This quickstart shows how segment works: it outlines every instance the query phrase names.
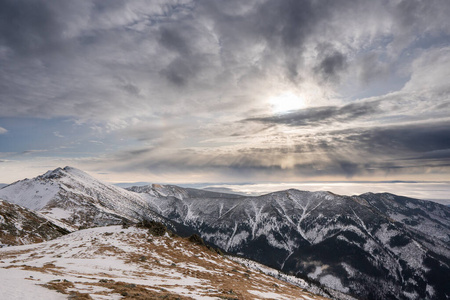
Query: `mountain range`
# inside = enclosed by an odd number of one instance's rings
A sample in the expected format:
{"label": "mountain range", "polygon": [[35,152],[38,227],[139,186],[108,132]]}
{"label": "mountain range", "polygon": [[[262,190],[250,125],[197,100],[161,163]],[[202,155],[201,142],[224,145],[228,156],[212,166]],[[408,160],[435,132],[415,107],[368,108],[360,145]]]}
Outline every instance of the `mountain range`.
{"label": "mountain range", "polygon": [[450,209],[440,204],[387,194],[365,194],[351,197],[338,195],[328,192],[309,192],[294,190],[281,191],[257,197],[249,197],[202,191],[171,186],[152,185],[143,187],[133,187],[128,190],[146,194],[153,209],[163,216],[197,230],[204,239],[230,252],[247,257],[287,273],[316,280],[324,285],[361,298],[376,299],[444,299],[450,295],[450,291],[445,278],[450,278],[450,249],[449,245],[450,231]]}
{"label": "mountain range", "polygon": [[253,197],[166,185],[150,185],[123,189],[103,183],[75,168],[68,167],[55,169],[35,178],[19,181],[0,189],[0,198],[38,212],[73,227],[82,228],[151,220],[162,222],[174,231],[197,233],[208,243],[229,253],[251,259],[281,271],[363,299],[450,299],[450,287],[447,282],[450,277],[450,208],[436,203],[384,193],[377,194],[369,193],[356,196],[342,196],[327,192],[312,192],[289,190]]}

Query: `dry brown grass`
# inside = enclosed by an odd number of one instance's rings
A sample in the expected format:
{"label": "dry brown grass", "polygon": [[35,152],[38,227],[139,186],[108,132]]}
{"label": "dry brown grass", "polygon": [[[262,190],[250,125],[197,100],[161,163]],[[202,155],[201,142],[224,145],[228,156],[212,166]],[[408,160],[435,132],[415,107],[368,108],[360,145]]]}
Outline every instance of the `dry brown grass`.
{"label": "dry brown grass", "polygon": [[[100,269],[94,274],[80,273],[76,271],[69,271],[58,266],[58,259],[65,249],[56,244],[44,252],[40,248],[19,252],[11,252],[7,254],[9,259],[16,257],[19,264],[7,266],[33,271],[52,274],[64,277],[68,274],[82,278],[75,287],[73,283],[62,281],[53,281],[43,285],[59,292],[70,295],[70,299],[91,299],[90,294],[106,295],[119,294],[125,299],[194,299],[187,296],[194,295],[201,295],[226,299],[238,299],[242,300],[259,298],[250,292],[252,290],[264,293],[274,293],[299,300],[301,295],[306,295],[314,299],[326,299],[312,294],[297,287],[252,270],[225,258],[195,239],[191,242],[188,238],[172,237],[159,237],[151,235],[146,232],[128,234],[120,234],[120,242],[136,248],[136,250],[128,252],[104,242],[99,242],[89,246],[80,244],[78,254],[73,254],[78,258],[112,257],[134,266],[120,275],[120,268],[108,271]],[[110,280],[114,278],[121,278],[128,275],[127,280],[154,278],[159,278],[159,282],[151,286],[121,282],[120,279]],[[54,261],[39,267],[26,265],[27,261],[51,253]],[[90,287],[98,286],[109,289],[105,291],[99,290],[94,292],[84,293],[84,289],[79,290],[83,292],[73,292],[80,284]],[[186,291],[181,295],[169,291],[176,288]],[[100,278],[107,278],[94,283],[88,281]],[[186,284],[182,283],[185,278],[188,283],[192,279],[196,283]],[[109,238],[114,238],[113,234],[102,234]],[[24,258],[23,254],[31,254]]]}
{"label": "dry brown grass", "polygon": [[[115,293],[120,294],[123,298],[121,299],[134,299],[138,300],[157,299],[180,300],[194,299],[195,298],[187,297],[175,294],[163,289],[150,289],[146,286],[133,284],[117,281],[117,282],[110,280],[102,280],[95,285],[107,288],[113,291],[110,293]],[[101,292],[97,294],[102,294]]]}
{"label": "dry brown grass", "polygon": [[125,252],[114,246],[108,245],[102,245],[98,247],[98,249],[93,253],[96,254],[110,255],[113,256],[118,255]]}
{"label": "dry brown grass", "polygon": [[[187,239],[176,237],[166,243],[167,247],[150,243],[144,244],[144,251],[148,253],[156,252],[164,257],[165,256],[173,262],[173,264],[163,266],[168,269],[175,269],[184,275],[204,280],[214,287],[219,292],[208,292],[207,295],[224,299],[255,299],[255,295],[247,291],[251,290],[264,290],[270,292],[278,293],[296,298],[300,294],[305,294],[312,298],[319,299],[326,299],[312,294],[298,287],[285,283],[266,275],[248,269],[234,262],[228,261],[229,265],[225,264],[222,256],[217,253],[212,251],[205,246],[195,240],[193,243]],[[161,266],[161,264],[153,259],[149,256],[145,256],[147,259],[142,259],[143,255],[134,253],[127,256],[127,262],[132,263],[139,264],[142,269],[146,269],[146,271],[142,271],[142,275],[149,274],[156,265]],[[194,253],[194,255],[188,255],[173,249],[175,247],[185,249]],[[203,267],[208,271],[197,270],[189,268],[190,265]],[[212,262],[210,261],[219,262],[221,265]],[[188,267],[181,267],[178,265],[183,265]]]}
{"label": "dry brown grass", "polygon": [[62,281],[52,281],[48,283],[40,285],[42,286],[52,290],[54,290],[60,293],[69,295],[68,299],[77,300],[92,300],[92,297],[87,293],[83,293],[76,291],[70,290],[72,291],[68,291],[68,289],[73,289],[75,285],[71,282],[64,280]]}
{"label": "dry brown grass", "polygon": [[3,267],[6,269],[17,268],[24,270],[37,272],[50,274],[57,275],[64,275],[63,268],[57,266],[52,263],[46,263],[41,267],[31,266],[23,264],[21,265],[11,265]]}

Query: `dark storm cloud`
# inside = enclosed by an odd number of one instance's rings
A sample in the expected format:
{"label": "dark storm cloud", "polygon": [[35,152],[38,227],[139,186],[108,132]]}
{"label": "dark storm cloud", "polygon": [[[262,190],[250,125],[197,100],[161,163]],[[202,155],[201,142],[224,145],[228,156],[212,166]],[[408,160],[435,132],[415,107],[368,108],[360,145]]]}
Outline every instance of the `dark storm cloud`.
{"label": "dark storm cloud", "polygon": [[428,169],[448,168],[450,164],[450,123],[421,124],[423,125],[398,126],[387,128],[356,129],[341,131],[334,131],[307,137],[305,140],[311,144],[307,147],[301,146],[295,148],[300,154],[310,152],[324,153],[323,157],[315,163],[321,168],[313,168],[314,164],[310,165],[299,164],[294,167],[300,171],[315,170],[315,174],[328,175],[344,174],[348,177],[369,172],[407,172],[412,169],[420,173]]}
{"label": "dark storm cloud", "polygon": [[346,68],[346,58],[343,54],[339,52],[336,52],[326,57],[320,62],[319,66],[315,68],[316,73],[317,72],[319,71],[325,79],[330,80],[330,79],[335,81],[338,76],[338,74]]}
{"label": "dark storm cloud", "polygon": [[344,133],[343,141],[348,144],[355,143],[362,149],[370,153],[387,154],[404,158],[408,155],[420,153],[424,155],[428,153],[450,149],[450,123],[434,123],[423,125],[397,126],[390,128],[376,128],[362,131],[354,130]]}
{"label": "dark storm cloud", "polygon": [[186,33],[188,32],[186,28],[176,28],[178,27],[173,28],[167,27],[160,27],[158,40],[161,45],[169,50],[179,53],[181,55],[189,55],[191,52],[191,48],[188,44],[188,37],[183,36],[181,29]]}
{"label": "dark storm cloud", "polygon": [[443,160],[441,159],[449,160],[450,162],[450,148],[448,149],[438,150],[434,150],[427,152],[420,156],[411,158],[409,159],[413,160],[424,160],[422,159],[431,160]]}
{"label": "dark storm cloud", "polygon": [[316,48],[319,54],[318,57],[318,63],[313,69],[315,73],[319,75],[324,81],[339,82],[339,76],[342,72],[346,70],[347,66],[347,59],[345,55],[339,51],[333,48],[333,46],[328,43],[322,43],[324,44],[319,44]]}
{"label": "dark storm cloud", "polygon": [[293,48],[302,47],[307,37],[313,30],[315,24],[326,15],[326,10],[316,7],[309,1],[268,1],[259,6],[257,11],[254,16],[257,31],[269,41],[272,46],[280,42],[286,51]]}
{"label": "dark storm cloud", "polygon": [[374,102],[356,103],[349,104],[341,107],[336,106],[316,107],[304,109],[281,115],[277,115],[268,117],[254,118],[250,118],[243,121],[250,121],[263,123],[269,125],[282,124],[290,126],[314,126],[322,124],[331,124],[337,122],[346,122],[355,120],[364,117],[369,117],[381,112],[379,100]]}
{"label": "dark storm cloud", "polygon": [[177,86],[183,86],[191,79],[196,75],[199,69],[199,63],[194,59],[189,59],[189,57],[179,57],[174,60],[165,68],[160,73],[167,78],[170,82]]}
{"label": "dark storm cloud", "polygon": [[356,128],[344,130],[327,130],[311,134],[298,135],[295,147],[286,151],[302,154],[318,152],[319,153],[336,153],[338,154],[344,150],[350,152],[356,161],[360,156],[367,160],[382,158],[388,158],[404,160],[413,159],[419,160],[424,159],[446,159],[450,149],[450,123],[442,123],[403,125],[384,127],[370,127],[360,129]]}
{"label": "dark storm cloud", "polygon": [[1,2],[0,7],[0,43],[10,48],[16,54],[24,56],[35,54],[43,54],[66,46],[62,43],[65,26],[64,20],[59,18],[55,7],[66,5],[62,3],[52,3],[44,1],[24,1],[6,0]]}
{"label": "dark storm cloud", "polygon": [[320,175],[344,175],[348,177],[364,174],[385,173],[397,173],[402,174],[410,172],[416,172],[420,174],[426,171],[437,170],[441,168],[448,169],[450,165],[450,123],[421,124],[423,125],[398,126],[387,128],[356,129],[341,131],[334,131],[307,137],[303,139],[309,144],[307,148],[301,144],[294,149],[301,155],[308,153],[323,153],[311,163],[296,164],[294,168],[299,174]]}
{"label": "dark storm cloud", "polygon": [[169,63],[160,73],[163,76],[170,82],[177,86],[183,86],[196,75],[200,68],[200,62],[202,57],[198,55],[194,55],[195,49],[189,42],[192,35],[196,31],[195,28],[172,26],[167,25],[160,28],[158,40],[161,46],[170,51],[177,53],[179,55]]}

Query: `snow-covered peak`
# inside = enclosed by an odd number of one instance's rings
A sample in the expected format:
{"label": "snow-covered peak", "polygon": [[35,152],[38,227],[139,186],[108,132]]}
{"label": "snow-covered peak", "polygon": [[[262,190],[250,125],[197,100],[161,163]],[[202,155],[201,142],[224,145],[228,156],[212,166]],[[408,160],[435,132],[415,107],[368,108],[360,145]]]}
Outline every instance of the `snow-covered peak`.
{"label": "snow-covered peak", "polygon": [[101,182],[83,171],[67,166],[48,171],[44,174],[31,179],[25,179],[14,183],[0,190],[0,197],[12,202],[33,210],[37,210],[54,218],[67,220],[71,224],[78,226],[94,226],[121,223],[124,218],[133,221],[141,220],[143,217],[156,218],[155,214],[150,210],[142,196],[115,186]]}
{"label": "snow-covered peak", "polygon": [[68,166],[67,166],[63,168],[59,167],[53,170],[49,170],[44,174],[36,177],[36,179],[44,180],[53,179],[58,179],[66,177],[75,180],[87,183],[94,181],[99,181],[85,172],[76,168]]}
{"label": "snow-covered peak", "polygon": [[0,191],[0,196],[9,201],[15,203],[32,210],[39,210],[45,207],[56,195],[62,187],[62,182],[72,186],[76,184],[79,185],[87,184],[97,181],[81,170],[79,170],[68,166],[64,168],[56,168],[34,178],[21,180],[7,186]]}
{"label": "snow-covered peak", "polygon": [[[5,187],[0,190],[0,197],[8,201],[33,210],[40,210],[56,195],[59,189],[59,184],[48,180],[51,178],[43,178],[43,175],[32,179],[26,179],[16,182]],[[51,176],[50,172],[46,172],[47,176]]]}
{"label": "snow-covered peak", "polygon": [[63,169],[58,167],[59,168],[55,168],[57,169],[47,171],[45,174],[38,176],[39,178],[46,179],[50,179],[60,177],[63,175]]}

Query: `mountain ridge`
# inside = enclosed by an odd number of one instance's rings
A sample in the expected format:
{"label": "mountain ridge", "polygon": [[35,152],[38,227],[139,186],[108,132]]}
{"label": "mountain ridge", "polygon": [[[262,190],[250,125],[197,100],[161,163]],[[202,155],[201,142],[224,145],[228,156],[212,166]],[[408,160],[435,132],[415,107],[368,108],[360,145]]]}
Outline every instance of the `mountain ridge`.
{"label": "mountain ridge", "polygon": [[[450,209],[440,204],[386,193],[367,193],[351,196],[344,196],[325,191],[313,192],[290,189],[257,196],[247,196],[157,184],[123,189],[110,186],[75,168],[66,167],[49,171],[37,177],[16,182],[0,190],[0,196],[40,208],[40,212],[54,216],[73,225],[92,227],[148,219],[174,224],[186,232],[199,233],[206,242],[232,253],[249,258],[289,274],[317,281],[327,287],[365,299],[443,299],[450,296],[450,289],[439,276],[450,277]],[[83,217],[89,222],[82,223]]]}
{"label": "mountain ridge", "polygon": [[[310,192],[291,189],[258,196],[244,196],[222,199],[215,193],[212,198],[189,198],[189,192],[178,187],[149,186],[140,188],[140,192],[147,189],[148,201],[157,213],[198,230],[204,239],[230,252],[242,255],[289,273],[309,277],[335,289],[371,299],[413,299],[419,297],[427,299],[450,296],[449,289],[441,285],[435,290],[427,284],[434,275],[420,268],[426,264],[444,263],[443,274],[448,274],[450,251],[447,241],[450,236],[449,209],[440,204],[384,193],[377,194],[369,193],[356,196],[343,196],[328,192]],[[377,277],[387,277],[380,288]],[[439,222],[432,221],[434,217],[442,214]],[[168,190],[173,193],[167,194],[158,192]],[[131,191],[139,191],[130,186]],[[397,207],[388,204],[396,203]],[[434,240],[428,237],[433,234]],[[365,285],[363,289],[357,285]],[[439,285],[439,279],[434,283]]]}

